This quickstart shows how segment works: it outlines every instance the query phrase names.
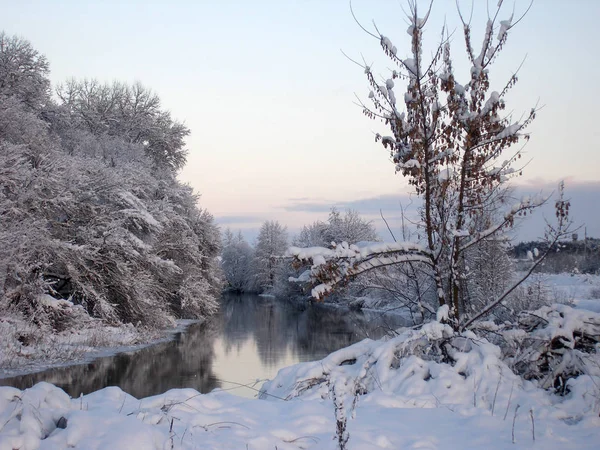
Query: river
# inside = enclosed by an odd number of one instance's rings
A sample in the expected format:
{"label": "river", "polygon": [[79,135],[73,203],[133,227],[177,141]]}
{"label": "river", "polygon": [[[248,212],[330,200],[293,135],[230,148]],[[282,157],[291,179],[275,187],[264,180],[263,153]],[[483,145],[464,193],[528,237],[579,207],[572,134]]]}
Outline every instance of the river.
{"label": "river", "polygon": [[205,393],[217,388],[226,389],[235,394],[250,397],[255,396],[263,381],[274,377],[279,369],[296,363],[321,359],[332,352],[368,337],[377,339],[404,323],[399,317],[366,312],[356,312],[319,304],[308,304],[302,308],[275,299],[253,295],[235,295],[227,294],[222,297],[220,311],[206,322],[193,324],[183,332],[175,334],[172,340],[133,351],[100,358],[89,363],[51,369],[41,372],[10,378],[0,379],[0,385],[11,385],[21,389],[27,388],[40,381],[47,381],[60,387],[74,398],[108,386],[117,386],[137,398],[160,394],[172,388],[190,387]]}

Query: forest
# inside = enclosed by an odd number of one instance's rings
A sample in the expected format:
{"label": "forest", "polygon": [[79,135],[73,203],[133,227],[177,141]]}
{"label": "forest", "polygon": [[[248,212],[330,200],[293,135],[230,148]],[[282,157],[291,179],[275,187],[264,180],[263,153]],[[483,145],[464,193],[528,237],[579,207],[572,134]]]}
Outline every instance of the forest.
{"label": "forest", "polygon": [[[23,319],[49,333],[93,323],[109,325],[129,324],[151,328],[168,326],[176,318],[205,318],[215,311],[221,283],[218,259],[220,251],[220,233],[210,213],[198,207],[198,196],[191,188],[177,180],[177,171],[185,164],[187,151],[184,143],[189,130],[163,109],[157,95],[141,84],[101,83],[95,80],[67,80],[63,85],[52,87],[49,80],[50,63],[24,39],[1,33],[0,38],[0,177],[2,184],[0,199],[0,313],[6,322]],[[16,330],[14,337],[26,341]]]}

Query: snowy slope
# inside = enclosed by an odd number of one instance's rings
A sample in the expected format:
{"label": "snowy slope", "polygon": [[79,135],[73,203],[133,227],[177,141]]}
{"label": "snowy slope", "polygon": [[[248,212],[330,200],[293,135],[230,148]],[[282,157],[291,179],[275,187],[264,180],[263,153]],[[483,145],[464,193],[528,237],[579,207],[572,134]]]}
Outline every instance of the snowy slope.
{"label": "snowy slope", "polygon": [[[300,448],[335,449],[337,444],[334,440],[335,420],[331,401],[317,399],[285,401],[277,399],[270,401],[244,399],[225,392],[217,392],[203,395],[188,389],[172,390],[158,396],[137,400],[117,388],[107,388],[79,399],[70,400],[61,390],[49,384],[42,383],[26,391],[0,387],[0,408],[1,414],[0,449],[56,449],[69,448],[92,449],[243,449],[296,449]],[[550,416],[536,419],[536,442],[533,441],[529,414],[526,410],[517,416],[515,427],[516,445],[512,443],[512,413],[503,421],[503,410],[492,416],[488,408],[458,408],[446,405],[412,404],[401,396],[378,392],[369,395],[357,405],[354,419],[349,420],[349,449],[405,448],[410,449],[504,449],[527,448],[562,449],[596,449],[600,440],[600,418],[587,417],[574,424]],[[66,429],[55,427],[61,417],[66,417]]]}

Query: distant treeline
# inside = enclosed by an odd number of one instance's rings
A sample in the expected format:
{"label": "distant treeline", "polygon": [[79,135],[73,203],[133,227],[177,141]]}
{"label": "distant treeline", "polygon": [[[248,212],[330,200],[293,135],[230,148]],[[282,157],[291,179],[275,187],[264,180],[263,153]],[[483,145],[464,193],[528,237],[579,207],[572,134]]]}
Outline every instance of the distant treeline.
{"label": "distant treeline", "polygon": [[[539,271],[553,273],[577,271],[581,273],[600,273],[600,239],[596,238],[588,238],[581,240],[574,236],[572,241],[563,241],[555,245],[549,253],[546,259],[539,267]],[[537,248],[539,252],[543,254],[548,248],[548,243],[541,241],[522,242],[512,247],[511,251],[513,257],[519,260],[527,259],[529,252],[533,252]]]}

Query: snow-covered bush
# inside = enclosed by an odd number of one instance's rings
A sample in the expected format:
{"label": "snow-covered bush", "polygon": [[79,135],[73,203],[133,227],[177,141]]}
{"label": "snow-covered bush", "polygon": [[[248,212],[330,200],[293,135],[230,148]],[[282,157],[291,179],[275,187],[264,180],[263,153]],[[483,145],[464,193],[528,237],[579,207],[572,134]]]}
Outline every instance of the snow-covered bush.
{"label": "snow-covered bush", "polygon": [[503,346],[506,361],[515,372],[527,380],[538,380],[539,385],[546,389],[554,388],[558,393],[564,394],[570,392],[572,380],[582,375],[598,378],[600,374],[600,314],[585,310],[575,309],[567,305],[554,304],[531,312],[523,312],[518,319],[518,327],[501,332],[507,343]]}
{"label": "snow-covered bush", "polygon": [[[332,399],[334,389],[338,400],[342,396],[348,412],[365,396],[381,396],[390,404],[397,404],[403,407],[429,408],[442,407],[455,411],[471,411],[475,408],[485,409],[489,415],[505,416],[513,413],[516,406],[526,410],[534,408],[538,417],[559,416],[565,420],[581,420],[582,416],[597,417],[600,410],[600,391],[597,387],[600,377],[597,366],[584,376],[584,371],[572,372],[566,397],[556,398],[543,389],[544,381],[538,382],[536,377],[522,378],[523,373],[513,371],[524,360],[519,355],[506,360],[500,347],[471,332],[456,334],[450,326],[433,320],[417,330],[407,328],[396,337],[381,341],[365,340],[333,353],[320,361],[298,364],[281,370],[274,379],[264,383],[260,397],[266,399],[281,398],[290,399]],[[582,317],[570,316],[578,322]]]}

